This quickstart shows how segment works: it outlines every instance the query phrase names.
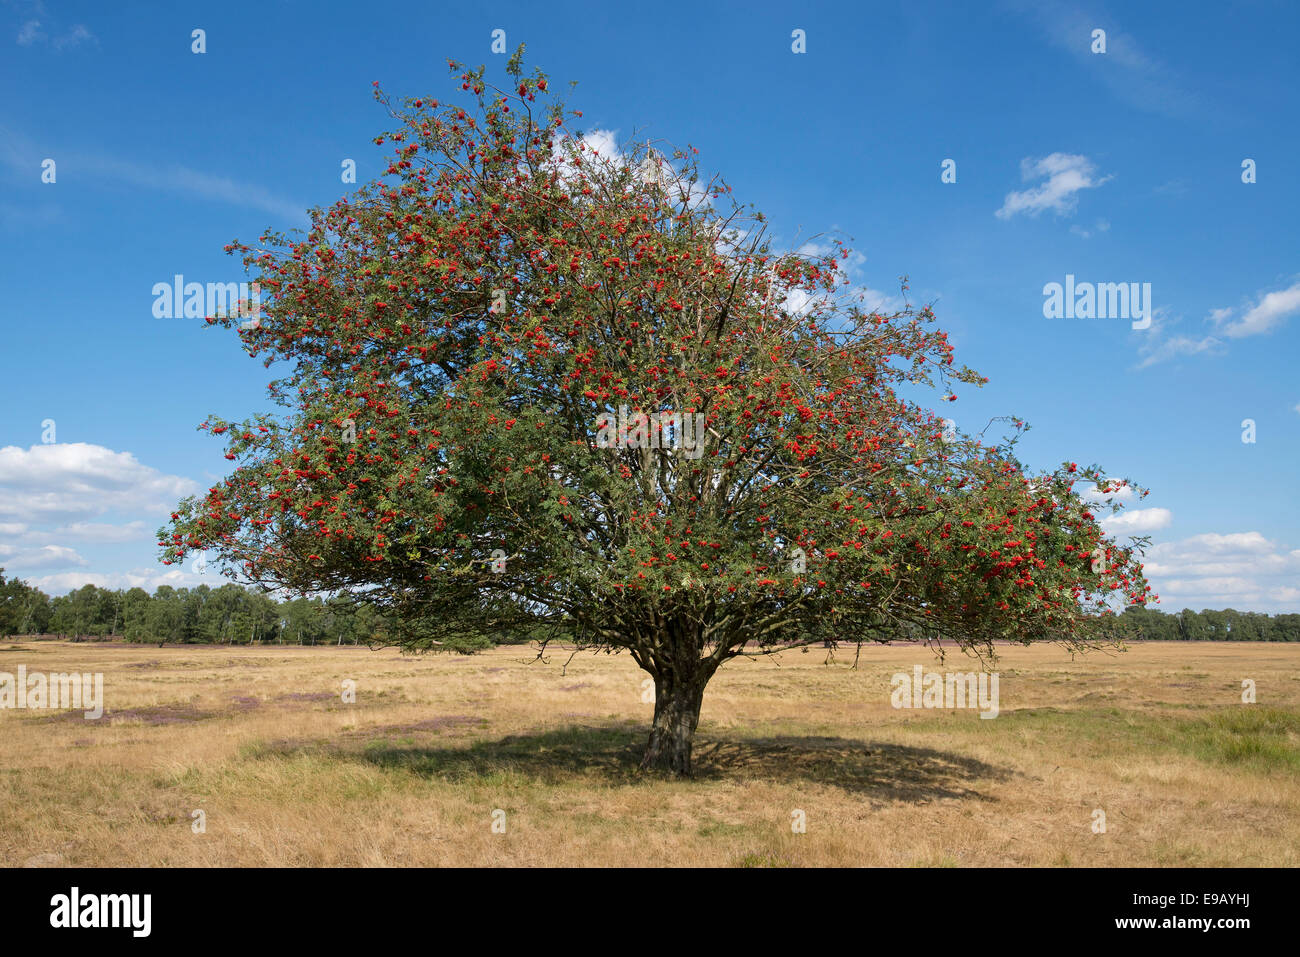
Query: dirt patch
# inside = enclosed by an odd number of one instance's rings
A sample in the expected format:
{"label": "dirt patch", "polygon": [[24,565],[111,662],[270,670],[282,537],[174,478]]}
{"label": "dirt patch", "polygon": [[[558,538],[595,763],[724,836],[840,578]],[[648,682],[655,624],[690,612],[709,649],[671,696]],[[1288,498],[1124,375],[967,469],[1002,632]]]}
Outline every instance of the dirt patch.
{"label": "dirt patch", "polygon": [[129,709],[105,713],[102,720],[111,724],[138,721],[149,726],[163,726],[192,723],[213,718],[214,713],[198,710],[192,704],[175,704]]}
{"label": "dirt patch", "polygon": [[317,693],[290,693],[276,696],[274,700],[278,702],[292,701],[297,702],[326,701],[339,699],[339,695],[332,692],[319,692]]}
{"label": "dirt patch", "polygon": [[407,724],[384,726],[379,728],[365,729],[356,733],[363,734],[393,734],[427,732],[434,733],[472,726],[479,727],[487,726],[488,722],[485,718],[465,715],[445,715]]}

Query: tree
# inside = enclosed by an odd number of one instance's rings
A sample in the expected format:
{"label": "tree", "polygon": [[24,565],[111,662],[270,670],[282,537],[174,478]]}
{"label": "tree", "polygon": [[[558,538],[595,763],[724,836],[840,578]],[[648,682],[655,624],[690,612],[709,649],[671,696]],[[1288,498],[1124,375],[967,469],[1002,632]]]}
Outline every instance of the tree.
{"label": "tree", "polygon": [[4,567],[0,567],[0,635],[42,633],[50,622],[51,612],[48,596],[17,577],[5,579]]}
{"label": "tree", "polygon": [[1300,614],[1282,614],[1275,616],[1271,619],[1268,631],[1268,640],[1275,641],[1300,641]]}
{"label": "tree", "polygon": [[183,641],[185,632],[185,606],[187,595],[187,589],[176,590],[171,586],[163,585],[158,587],[148,606],[148,632],[150,640],[158,639],[160,648],[169,641],[176,642]]}
{"label": "tree", "polygon": [[28,599],[24,584],[19,578],[5,579],[4,568],[0,566],[0,635],[10,635],[19,632],[19,620],[24,616],[24,608]]}
{"label": "tree", "polygon": [[1126,640],[1175,640],[1179,639],[1177,619],[1153,609],[1140,605],[1131,605],[1124,610],[1119,620],[1119,627]]}
{"label": "tree", "polygon": [[117,630],[121,623],[121,610],[122,594],[105,588],[96,588],[94,613],[95,619],[92,633],[102,636],[118,634]]}
{"label": "tree", "polygon": [[688,775],[705,684],[727,659],[802,645],[922,636],[988,655],[995,640],[1058,641],[1077,648],[1115,637],[1112,599],[1142,603],[1148,596],[1135,545],[1108,541],[1075,485],[1119,489],[1097,466],[1030,475],[1013,453],[1024,424],[1010,419],[1000,440],[957,431],[910,394],[952,403],[957,387],[986,381],[959,365],[930,308],[906,305],[887,316],[856,301],[842,268],[850,250],[836,241],[810,255],[774,250],[762,216],[735,205],[721,180],[703,181],[693,152],[635,144],[616,157],[593,152],[558,99],[548,102],[545,75],[525,76],[518,51],[508,63],[509,90],[489,86],[482,71],[451,64],[468,102],[447,106],[425,97],[396,106],[375,92],[401,126],[375,140],[396,146],[384,178],[312,216],[304,238],[265,233],[257,247],[231,244],[262,287],[263,311],[256,324],[228,314],[206,322],[238,332],[249,353],[293,370],[269,389],[283,410],[236,423],[212,416],[201,427],[225,437],[236,470],[202,497],[184,500],[158,538],[164,563],[208,547],[248,581],[310,593],[349,593],[388,612],[389,640],[419,648],[472,635],[564,637],[583,648],[626,650],[654,680],[656,708],[642,767]]}
{"label": "tree", "polygon": [[152,599],[144,589],[137,586],[130,589],[125,593],[123,601],[123,635],[128,642],[139,642],[148,641],[151,636],[149,614]]}
{"label": "tree", "polygon": [[110,624],[106,619],[111,615],[112,604],[101,600],[101,590],[92,584],[86,584],[81,588],[55,598],[52,603],[52,625],[58,633],[77,638],[105,633]]}

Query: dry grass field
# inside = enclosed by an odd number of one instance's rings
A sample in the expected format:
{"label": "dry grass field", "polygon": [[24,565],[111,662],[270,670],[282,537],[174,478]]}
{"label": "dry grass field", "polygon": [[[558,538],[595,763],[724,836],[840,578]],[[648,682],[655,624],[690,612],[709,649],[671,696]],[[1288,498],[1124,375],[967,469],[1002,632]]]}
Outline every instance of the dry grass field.
{"label": "dry grass field", "polygon": [[[973,866],[1300,865],[1300,647],[1274,644],[1149,644],[1073,659],[1058,647],[1004,648],[999,662],[1001,715],[984,721],[976,711],[896,710],[890,704],[890,676],[919,664],[930,670],[974,670],[973,662],[954,654],[942,668],[925,648],[868,648],[854,671],[851,651],[829,666],[821,649],[726,665],[706,692],[693,782],[646,778],[635,772],[653,706],[642,701],[642,675],[627,656],[551,654],[544,664],[520,647],[478,655],[404,658],[395,649],[266,647],[167,647],[0,641],[0,671],[103,672],[106,715],[90,722],[79,712],[0,710],[0,864],[7,866],[267,866],[544,865]],[[1240,703],[1244,678],[1257,682],[1258,704]],[[343,679],[356,681],[356,703],[342,702]],[[806,833],[791,832],[795,809],[806,814]],[[1106,833],[1094,833],[1094,810],[1106,813]],[[496,809],[505,811],[505,834],[492,831]],[[206,830],[194,834],[193,811],[204,811]]]}

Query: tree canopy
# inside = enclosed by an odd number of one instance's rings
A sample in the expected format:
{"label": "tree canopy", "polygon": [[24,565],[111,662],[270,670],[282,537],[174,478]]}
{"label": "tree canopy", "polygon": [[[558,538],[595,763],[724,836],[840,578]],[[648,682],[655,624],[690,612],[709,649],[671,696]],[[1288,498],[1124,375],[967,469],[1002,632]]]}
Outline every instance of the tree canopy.
{"label": "tree canopy", "polygon": [[724,181],[702,175],[695,152],[632,142],[616,155],[598,152],[540,72],[526,74],[516,52],[505,89],[488,83],[484,71],[451,64],[462,94],[456,104],[419,96],[397,106],[376,89],[398,126],[374,140],[395,152],[383,178],[313,214],[306,235],[264,234],[257,245],[231,244],[262,288],[262,317],[208,316],[210,325],[236,329],[251,355],[289,364],[290,374],[269,387],[281,410],[238,423],[213,416],[202,426],[225,438],[235,470],[204,496],[182,502],[158,540],[166,562],[212,547],[247,580],[300,592],[352,592],[394,613],[393,640],[417,646],[481,629],[504,635],[544,629],[584,647],[627,650],[656,681],[656,712],[644,766],[687,774],[704,685],[726,659],[811,642],[887,641],[907,633],[985,654],[998,641],[1056,640],[1077,648],[1114,636],[1114,605],[1147,601],[1138,540],[1124,545],[1105,536],[1089,488],[1111,494],[1132,483],[1071,462],[1034,474],[1015,455],[1023,422],[1008,418],[1001,438],[959,431],[938,412],[987,380],[960,364],[928,305],[882,312],[859,301],[843,268],[850,249],[838,239],[799,252],[776,249],[762,215],[736,203]]}

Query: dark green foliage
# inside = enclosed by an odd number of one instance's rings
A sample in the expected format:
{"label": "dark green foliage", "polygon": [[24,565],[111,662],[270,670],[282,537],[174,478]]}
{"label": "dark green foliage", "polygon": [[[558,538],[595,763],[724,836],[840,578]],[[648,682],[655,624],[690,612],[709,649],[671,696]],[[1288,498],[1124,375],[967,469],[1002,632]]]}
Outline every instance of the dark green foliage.
{"label": "dark green foliage", "polygon": [[[205,644],[286,644],[325,645],[382,643],[391,628],[384,615],[371,606],[344,596],[299,598],[277,601],[266,593],[227,582],[215,588],[204,584],[192,589],[161,585],[152,596],[142,588],[109,590],[90,584],[53,599],[18,578],[6,579],[0,567],[0,635],[29,634],[61,634],[75,639],[119,636],[130,642]],[[493,646],[492,636],[469,632],[443,642],[442,649],[467,653]]]}
{"label": "dark green foliage", "polygon": [[[142,588],[110,590],[89,584],[53,599],[20,579],[5,577],[0,567],[0,635],[53,633],[77,637],[121,636],[133,642],[249,644],[270,643],[317,645],[366,644],[383,640],[391,628],[384,615],[370,605],[343,596],[300,598],[278,601],[265,593],[228,582],[214,589],[205,584],[192,589],[160,586],[152,596]],[[1226,609],[1167,613],[1148,607],[1130,606],[1117,620],[1125,641],[1158,640],[1219,641],[1300,641],[1300,614],[1267,614]],[[471,653],[501,643],[523,642],[529,639],[511,635],[511,640],[471,629],[460,635],[439,634],[440,649]],[[428,632],[426,646],[433,647],[434,630],[415,622],[409,627],[413,634]],[[923,640],[923,633],[913,635],[873,636]],[[539,626],[532,638],[541,640],[548,635]]]}
{"label": "dark green foliage", "polygon": [[1280,614],[1271,616],[1256,612],[1240,612],[1233,609],[1193,611],[1188,608],[1176,613],[1165,613],[1151,608],[1131,606],[1119,617],[1118,626],[1125,640],[1247,641],[1300,641],[1300,614]]}

